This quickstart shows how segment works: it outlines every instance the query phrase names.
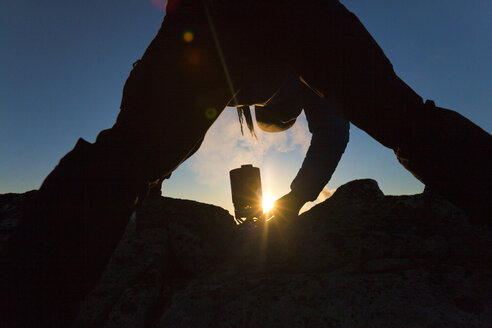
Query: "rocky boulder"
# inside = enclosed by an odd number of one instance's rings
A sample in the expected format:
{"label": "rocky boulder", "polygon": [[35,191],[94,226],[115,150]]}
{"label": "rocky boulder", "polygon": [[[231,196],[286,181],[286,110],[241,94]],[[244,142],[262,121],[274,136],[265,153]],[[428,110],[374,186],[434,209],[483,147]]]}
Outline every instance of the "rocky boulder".
{"label": "rocky boulder", "polygon": [[33,190],[21,194],[13,193],[4,194],[0,195],[0,254],[3,250],[5,245],[8,241],[13,232],[14,232],[23,218],[23,208],[26,203],[33,198],[37,191]]}
{"label": "rocky boulder", "polygon": [[300,216],[295,222],[277,223],[274,219],[264,224],[235,225],[231,216],[223,209],[195,202],[163,198],[147,202],[137,215],[136,225],[131,222],[98,287],[83,302],[75,327],[256,327],[273,326],[296,327],[488,327],[492,321],[492,234],[486,227],[472,226],[462,211],[438,196],[428,193],[410,196],[384,196],[374,180],[357,180],[340,187],[332,197]]}
{"label": "rocky boulder", "polygon": [[[487,227],[471,225],[465,213],[440,197],[429,192],[410,196],[384,196],[375,180],[355,180],[339,187],[333,196],[291,222],[278,222],[273,219],[264,224],[247,222],[238,227],[227,211],[218,207],[192,201],[166,198],[148,200],[130,223],[99,282],[80,305],[73,327],[398,327],[490,327],[492,322],[492,233]],[[22,217],[22,205],[31,195],[0,195],[0,224],[3,241],[7,241],[9,234]]]}

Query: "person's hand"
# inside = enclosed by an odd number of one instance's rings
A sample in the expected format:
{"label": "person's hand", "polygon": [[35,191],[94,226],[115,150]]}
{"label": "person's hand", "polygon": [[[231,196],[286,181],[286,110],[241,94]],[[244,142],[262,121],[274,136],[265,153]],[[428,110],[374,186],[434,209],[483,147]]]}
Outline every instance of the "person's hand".
{"label": "person's hand", "polygon": [[290,221],[297,216],[300,210],[305,203],[305,201],[301,199],[297,194],[292,191],[291,192],[278,199],[274,204],[273,209],[268,213],[268,217],[273,217],[274,220],[281,220]]}

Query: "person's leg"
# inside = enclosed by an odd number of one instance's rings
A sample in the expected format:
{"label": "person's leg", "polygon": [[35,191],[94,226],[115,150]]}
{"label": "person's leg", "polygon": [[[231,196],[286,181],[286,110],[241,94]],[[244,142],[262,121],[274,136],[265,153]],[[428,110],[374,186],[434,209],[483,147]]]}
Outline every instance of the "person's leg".
{"label": "person's leg", "polygon": [[395,74],[391,64],[377,44],[356,17],[337,2],[332,6],[327,6],[326,11],[318,14],[319,19],[311,24],[316,27],[305,32],[303,60],[307,65],[303,67],[303,76],[310,85],[323,93],[329,102],[333,104],[353,123],[365,131],[382,144],[394,150],[403,166],[422,182],[468,212],[474,221],[491,220],[490,193],[492,186],[491,172],[492,136],[456,112],[424,104],[421,98]]}
{"label": "person's leg", "polygon": [[214,108],[218,116],[228,100],[226,82],[216,83],[221,71],[208,72],[218,66],[215,49],[201,39],[205,31],[196,37],[196,44],[188,45],[182,41],[181,34],[185,27],[192,28],[197,21],[205,23],[203,12],[189,17],[168,16],[165,20],[173,23],[170,27],[161,29],[153,42],[129,77],[123,93],[122,109],[115,125],[98,136],[94,145],[81,139],[44,181],[38,192],[37,201],[32,204],[26,214],[26,221],[7,251],[10,263],[3,283],[7,284],[2,300],[12,321],[20,322],[25,326],[41,326],[45,323],[57,326],[67,326],[74,313],[66,308],[75,304],[93,287],[121,236],[138,197],[145,195],[150,182],[168,174],[182,163],[216,118],[205,115],[210,108]]}
{"label": "person's leg", "polygon": [[35,199],[25,210],[24,221],[9,243],[6,255],[9,263],[6,294],[8,307],[7,313],[12,321],[20,322],[22,326],[42,326],[48,323],[57,326],[68,326],[73,315],[73,307],[90,289],[96,281],[120,238],[128,221],[132,203],[139,187],[139,179],[132,167],[131,155],[120,157],[125,153],[114,150],[121,150],[118,144],[113,143],[114,147],[107,147],[97,143],[92,144],[80,139],[74,149],[62,158],[56,168],[51,172],[37,192]]}
{"label": "person's leg", "polygon": [[[155,183],[150,184],[149,189],[147,194],[147,198],[152,199],[157,199],[161,197],[162,196],[162,192],[161,191],[164,180],[170,179],[172,175],[171,173],[167,175],[162,177],[161,177],[154,182]],[[204,137],[202,137],[191,150],[184,160],[183,159],[183,163],[185,161],[193,155],[200,147],[203,141]]]}
{"label": "person's leg", "polygon": [[428,101],[422,108],[415,108],[415,115],[408,123],[411,129],[411,136],[407,141],[403,140],[395,150],[395,154],[402,165],[406,168],[418,179],[426,184],[431,190],[435,191],[466,211],[472,222],[479,224],[487,224],[492,226],[492,136],[469,120],[456,112],[434,106],[433,102]]}

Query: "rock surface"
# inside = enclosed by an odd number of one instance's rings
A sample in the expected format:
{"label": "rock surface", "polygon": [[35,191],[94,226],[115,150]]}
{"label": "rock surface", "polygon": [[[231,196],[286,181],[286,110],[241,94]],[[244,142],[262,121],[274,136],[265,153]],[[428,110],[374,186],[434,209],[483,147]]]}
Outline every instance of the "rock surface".
{"label": "rock surface", "polygon": [[227,211],[217,207],[191,201],[163,198],[148,201],[137,214],[136,224],[131,222],[98,285],[82,303],[74,327],[492,327],[492,233],[488,228],[470,225],[464,213],[445,200],[429,193],[410,196],[384,196],[374,180],[356,180],[338,188],[333,196],[289,223],[270,221],[265,224],[244,224],[237,227]]}
{"label": "rock surface", "polygon": [[36,191],[32,190],[21,194],[12,193],[4,194],[0,195],[0,253],[4,248],[5,244],[8,242],[9,238],[14,230],[18,227],[20,221],[24,217],[22,216],[23,210],[23,205],[28,201],[35,195]]}

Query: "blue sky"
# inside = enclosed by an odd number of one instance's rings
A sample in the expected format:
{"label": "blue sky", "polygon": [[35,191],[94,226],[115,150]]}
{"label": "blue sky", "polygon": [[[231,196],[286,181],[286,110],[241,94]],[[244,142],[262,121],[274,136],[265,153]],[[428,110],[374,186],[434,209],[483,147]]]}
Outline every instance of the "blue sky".
{"label": "blue sky", "polygon": [[[118,114],[122,87],[134,61],[139,58],[159,28],[164,12],[154,5],[160,0],[51,1],[27,0],[2,0],[0,7],[0,193],[24,191],[37,188],[63,155],[72,149],[79,136],[92,142],[100,130],[110,127]],[[492,2],[488,0],[463,1],[459,0],[410,1],[358,0],[344,0],[346,7],[355,13],[384,50],[400,77],[425,99],[433,99],[438,106],[454,109],[490,132],[492,128]],[[162,190],[165,195],[216,204],[231,210],[228,170],[247,162],[261,167],[264,191],[278,197],[289,191],[289,185],[301,164],[309,139],[305,119],[300,119],[293,130],[283,135],[261,135],[258,143],[241,135],[233,111],[227,109],[210,131],[201,150],[174,173]],[[345,154],[327,189],[332,190],[344,183],[357,178],[374,178],[386,194],[409,194],[422,191],[423,186],[398,164],[392,152],[378,144],[363,132],[351,126],[351,139]]]}

